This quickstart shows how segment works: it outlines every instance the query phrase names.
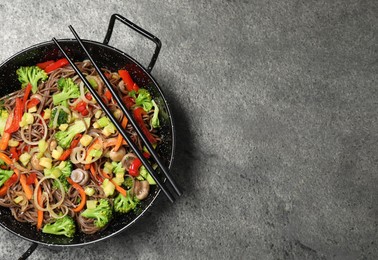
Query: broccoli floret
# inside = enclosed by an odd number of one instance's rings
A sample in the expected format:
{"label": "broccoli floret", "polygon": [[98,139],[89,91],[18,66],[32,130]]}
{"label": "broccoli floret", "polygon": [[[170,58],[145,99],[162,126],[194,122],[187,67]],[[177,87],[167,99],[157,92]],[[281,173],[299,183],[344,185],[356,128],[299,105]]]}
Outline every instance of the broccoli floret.
{"label": "broccoli floret", "polygon": [[69,99],[74,98],[78,98],[80,95],[80,91],[78,85],[74,83],[72,79],[70,78],[62,78],[58,80],[57,84],[58,88],[61,92],[53,95],[53,101],[54,105],[57,105],[68,100]]}
{"label": "broccoli floret", "polygon": [[134,181],[135,180],[131,177],[129,176],[127,177],[126,177],[123,183],[123,185],[129,189],[133,187]]}
{"label": "broccoli floret", "polygon": [[[61,175],[57,178],[60,182],[65,190],[67,192],[70,186],[69,182],[67,180],[67,176],[68,178],[71,174],[73,166],[71,162],[72,161],[63,161],[55,168],[57,168],[61,171]],[[53,185],[53,187],[58,188],[60,187],[58,181],[56,180],[54,180]]]}
{"label": "broccoli floret", "polygon": [[5,109],[1,109],[0,112],[0,134],[3,135],[7,119],[8,119],[9,114],[7,110]]}
{"label": "broccoli floret", "polygon": [[101,228],[105,227],[109,222],[112,217],[112,209],[110,204],[108,200],[104,199],[100,199],[99,202],[95,208],[87,209],[81,213],[81,216],[88,218],[93,218],[95,219],[94,223],[96,227]]}
{"label": "broccoli floret", "polygon": [[128,191],[127,190],[127,195],[126,197],[121,194],[117,194],[119,195],[114,199],[114,209],[116,212],[125,213],[126,213],[132,210],[135,210],[140,201]]}
{"label": "broccoli floret", "polygon": [[69,148],[72,141],[76,134],[78,134],[85,131],[86,129],[86,122],[85,122],[82,120],[76,120],[74,124],[70,126],[64,131],[59,131],[55,134],[55,138],[60,146],[65,149]]}
{"label": "broccoli floret", "polygon": [[141,88],[140,88],[137,93],[138,94],[137,96],[135,91],[131,91],[129,94],[130,96],[134,98],[136,107],[137,106],[142,106],[145,111],[148,112],[152,109],[153,105],[153,104],[151,100],[151,96],[148,90]]}
{"label": "broccoli floret", "polygon": [[70,217],[66,215],[62,218],[56,220],[55,222],[47,224],[43,227],[42,232],[44,233],[56,235],[63,235],[70,238],[74,236],[75,232],[75,227],[74,220]]}
{"label": "broccoli floret", "polygon": [[57,124],[55,127],[60,126],[62,124],[68,123],[68,113],[61,109],[57,108],[56,108],[52,110],[52,114],[50,118],[49,125],[50,129],[51,127],[52,129],[55,118],[55,117],[59,109]]}
{"label": "broccoli floret", "polygon": [[13,170],[6,170],[0,169],[0,187],[12,176],[13,172]]}
{"label": "broccoli floret", "polygon": [[22,83],[22,88],[25,88],[29,82],[32,86],[32,93],[36,93],[38,89],[38,81],[40,80],[45,81],[48,77],[47,73],[43,70],[36,66],[32,66],[28,67],[20,67],[16,72],[18,76],[18,80]]}

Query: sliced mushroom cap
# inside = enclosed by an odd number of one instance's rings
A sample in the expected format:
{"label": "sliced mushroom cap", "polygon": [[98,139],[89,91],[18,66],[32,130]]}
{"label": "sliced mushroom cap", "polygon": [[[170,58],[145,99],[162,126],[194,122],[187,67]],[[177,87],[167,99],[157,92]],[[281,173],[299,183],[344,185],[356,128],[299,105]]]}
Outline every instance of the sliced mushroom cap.
{"label": "sliced mushroom cap", "polygon": [[89,174],[84,170],[80,169],[76,169],[71,172],[71,176],[70,176],[72,180],[73,181],[81,185],[84,185],[89,179]]}
{"label": "sliced mushroom cap", "polygon": [[34,169],[39,171],[43,171],[44,169],[44,167],[39,164],[39,158],[38,160],[37,155],[36,153],[32,156],[31,160],[31,164]]}
{"label": "sliced mushroom cap", "polygon": [[141,200],[145,199],[148,195],[149,194],[150,186],[148,182],[149,181],[137,181],[136,179],[134,186],[134,193],[137,199]]}
{"label": "sliced mushroom cap", "polygon": [[120,162],[125,155],[126,153],[126,151],[124,147],[120,147],[116,153],[113,148],[112,150],[111,150],[109,154],[109,156],[111,160],[116,162]]}

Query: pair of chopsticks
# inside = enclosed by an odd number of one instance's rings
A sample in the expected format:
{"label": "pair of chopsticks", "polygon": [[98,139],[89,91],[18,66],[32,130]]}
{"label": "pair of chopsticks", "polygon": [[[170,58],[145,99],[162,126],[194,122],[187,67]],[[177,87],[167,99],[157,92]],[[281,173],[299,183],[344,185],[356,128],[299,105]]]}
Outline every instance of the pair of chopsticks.
{"label": "pair of chopsticks", "polygon": [[[63,54],[90,92],[105,113],[109,118],[137,156],[160,188],[171,202],[174,202],[174,197],[164,184],[160,180],[156,172],[148,161],[143,155],[131,138],[122,127],[102,100],[98,93],[91,85],[75,64],[69,57],[57,40],[53,37],[53,41]],[[136,122],[131,113],[127,110],[122,101],[104,74],[95,62],[80,38],[72,26],[70,24],[69,28],[93,65],[95,69],[119,106],[147,148],[152,157],[159,167],[177,195],[181,196],[181,192],[177,185],[170,175],[168,170]]]}

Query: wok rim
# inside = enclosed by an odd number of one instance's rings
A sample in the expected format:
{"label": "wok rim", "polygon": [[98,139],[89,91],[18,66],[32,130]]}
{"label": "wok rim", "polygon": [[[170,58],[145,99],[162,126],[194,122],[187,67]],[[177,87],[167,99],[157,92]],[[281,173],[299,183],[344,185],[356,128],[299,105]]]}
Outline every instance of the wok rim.
{"label": "wok rim", "polygon": [[[47,247],[54,247],[58,248],[86,246],[100,242],[115,236],[123,232],[127,229],[134,225],[140,218],[142,218],[154,203],[159,196],[161,192],[161,188],[157,186],[157,190],[156,193],[149,204],[145,208],[143,211],[130,222],[120,229],[115,231],[108,235],[91,241],[87,241],[82,243],[72,244],[60,244],[48,243],[41,241],[35,240],[28,238],[17,232],[9,228],[0,221],[0,226],[9,232],[27,241],[41,245]],[[108,48],[127,58],[138,66],[139,66],[142,71],[147,74],[156,88],[165,104],[167,109],[167,113],[171,123],[170,127],[172,131],[172,135],[171,140],[172,140],[170,160],[169,159],[168,170],[172,167],[175,155],[176,141],[176,130],[174,121],[172,116],[172,112],[169,104],[161,88],[153,76],[146,69],[146,68],[128,54],[112,46],[95,41],[91,40],[87,40],[83,39],[82,41],[86,44],[96,45],[103,48]],[[41,47],[56,44],[51,40],[38,43],[30,46],[14,54],[5,60],[0,64],[0,68],[20,55]],[[58,42],[63,44],[66,43],[71,43],[78,42],[74,39],[58,39]],[[166,178],[164,178],[163,183],[166,184]]]}

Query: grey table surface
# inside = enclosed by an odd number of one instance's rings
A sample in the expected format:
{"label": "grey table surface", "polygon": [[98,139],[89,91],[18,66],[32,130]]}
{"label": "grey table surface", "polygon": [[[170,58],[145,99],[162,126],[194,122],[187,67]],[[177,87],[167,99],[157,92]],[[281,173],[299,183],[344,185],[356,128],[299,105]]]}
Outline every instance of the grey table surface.
{"label": "grey table surface", "polygon": [[[0,60],[4,61],[13,54],[29,46],[53,38],[72,38],[67,26],[71,23],[83,38],[102,42],[111,13],[120,13],[162,39],[163,48],[152,74],[157,79],[173,108],[177,126],[178,140],[173,172],[185,194],[171,205],[162,195],[148,214],[136,225],[116,237],[86,247],[55,250],[39,246],[29,259],[376,259],[378,255],[377,227],[378,211],[378,130],[378,87],[378,2],[373,0],[293,1],[286,0],[216,1],[115,1],[57,1],[2,1],[0,3]],[[146,65],[154,47],[134,33],[117,24],[111,44],[125,51]],[[0,259],[17,259],[31,243],[0,229]]]}

